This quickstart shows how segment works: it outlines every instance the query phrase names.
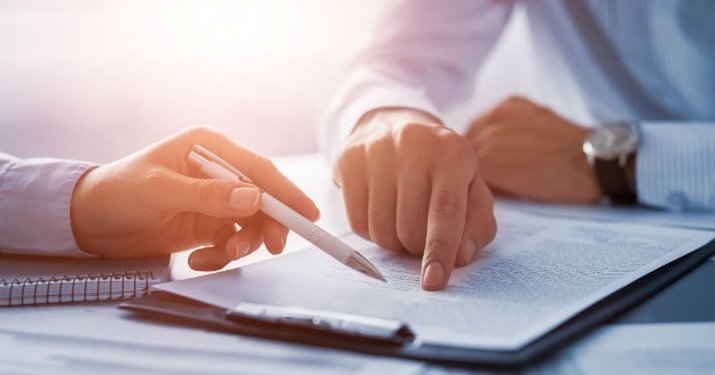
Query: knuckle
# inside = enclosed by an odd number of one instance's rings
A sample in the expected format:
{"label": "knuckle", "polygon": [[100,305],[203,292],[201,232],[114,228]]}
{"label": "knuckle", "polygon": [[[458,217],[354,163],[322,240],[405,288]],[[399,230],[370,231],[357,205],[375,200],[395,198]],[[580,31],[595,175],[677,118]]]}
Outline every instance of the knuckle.
{"label": "knuckle", "polygon": [[391,137],[382,137],[372,140],[366,144],[366,153],[368,158],[372,159],[379,160],[392,153],[393,148],[394,150],[394,145]]}
{"label": "knuckle", "polygon": [[473,152],[472,144],[463,136],[452,131],[443,131],[439,136],[440,142],[442,146],[445,156],[455,158],[468,158]]}
{"label": "knuckle", "polygon": [[414,254],[419,254],[423,252],[424,236],[419,234],[419,232],[413,228],[413,226],[407,223],[403,220],[397,224],[396,233],[398,240],[407,251]]}
{"label": "knuckle", "polygon": [[409,137],[418,136],[425,133],[423,132],[430,127],[423,124],[411,122],[408,122],[399,127],[399,134],[404,137]]}
{"label": "knuckle", "polygon": [[271,160],[265,156],[261,155],[262,156],[258,156],[258,160],[257,164],[260,165],[261,169],[272,173],[278,172],[278,169],[272,160]]}
{"label": "knuckle", "polygon": [[492,126],[485,128],[482,133],[482,137],[484,138],[486,142],[489,142],[499,138],[501,133],[502,126]]}
{"label": "knuckle", "polygon": [[187,128],[187,133],[194,136],[198,136],[202,137],[207,136],[212,136],[217,134],[221,134],[217,129],[208,125],[200,124],[198,125],[193,125]]}
{"label": "knuckle", "polygon": [[441,142],[446,145],[457,146],[461,144],[464,139],[464,137],[448,128],[440,128],[437,133],[438,136]]}
{"label": "knuckle", "polygon": [[486,232],[488,233],[487,242],[488,243],[492,241],[495,237],[498,230],[498,225],[496,220],[493,214],[490,214],[486,224]]}
{"label": "knuckle", "polygon": [[398,242],[393,241],[386,239],[372,239],[372,241],[382,248],[385,249],[390,250],[397,251],[401,249],[401,247]]}
{"label": "knuckle", "polygon": [[404,220],[402,222],[398,222],[396,228],[396,234],[399,241],[404,244],[408,243],[413,236],[414,236],[414,232],[409,224],[405,223]]}
{"label": "knuckle", "polygon": [[344,148],[340,154],[336,162],[336,165],[339,170],[349,170],[355,167],[363,151],[361,146],[350,145]]}
{"label": "knuckle", "polygon": [[455,193],[448,191],[442,191],[436,193],[433,204],[430,211],[431,211],[433,215],[440,217],[453,217],[457,216],[459,209],[459,204],[458,199]]}
{"label": "knuckle", "polygon": [[340,172],[349,171],[353,164],[350,159],[345,152],[341,154],[340,154],[338,158],[336,159],[334,167],[335,171],[339,173]]}
{"label": "knuckle", "polygon": [[420,239],[413,237],[409,237],[411,238],[400,239],[400,242],[406,251],[412,254],[418,255],[424,253],[424,241],[418,240]]}
{"label": "knuckle", "polygon": [[405,246],[405,251],[406,249],[408,253],[415,255],[420,255],[424,254],[425,250],[421,245],[417,244],[413,244],[409,246]]}
{"label": "knuckle", "polygon": [[406,251],[411,254],[416,255],[420,255],[424,253],[424,248],[421,243],[420,243],[413,241],[413,242],[405,246]]}
{"label": "knuckle", "polygon": [[402,147],[422,144],[427,142],[431,142],[429,135],[433,132],[434,126],[410,122],[404,124],[398,128],[396,136],[395,136],[397,144]]}
{"label": "knuckle", "polygon": [[[256,179],[260,176],[266,176],[270,178],[275,178],[282,174],[271,160],[265,156],[261,155],[255,155],[253,162],[243,170],[250,179]],[[285,186],[281,185],[275,186],[272,190],[272,194],[281,194],[279,193],[285,190]]]}
{"label": "knuckle", "polygon": [[[193,125],[187,128],[186,133],[190,139],[194,142],[199,142],[212,144],[216,148],[220,149],[220,144],[230,141],[228,137],[223,133],[219,130],[211,126],[207,125]],[[220,143],[217,145],[214,143]]]}
{"label": "knuckle", "polygon": [[492,114],[494,118],[498,118],[503,116],[503,115],[512,113],[515,109],[515,108],[523,106],[524,104],[528,102],[524,97],[517,95],[511,95],[494,107]]}
{"label": "knuckle", "polygon": [[426,247],[430,252],[430,253],[434,255],[439,254],[438,256],[446,252],[450,249],[450,244],[444,240],[439,238],[433,238],[427,241]]}
{"label": "knuckle", "polygon": [[370,237],[373,241],[379,245],[384,248],[391,249],[395,249],[399,247],[399,243],[394,232],[388,226],[383,223],[377,224],[370,224],[369,233]]}
{"label": "knuckle", "polygon": [[353,215],[349,215],[349,223],[351,228],[353,232],[365,239],[371,239],[368,231],[367,225],[364,221],[357,218]]}
{"label": "knuckle", "polygon": [[504,100],[504,104],[511,105],[517,105],[522,104],[528,102],[526,98],[520,95],[510,95]]}
{"label": "knuckle", "polygon": [[197,182],[197,187],[198,197],[200,202],[209,203],[216,194],[212,194],[213,188],[216,181],[211,179],[202,179]]}
{"label": "knuckle", "polygon": [[496,236],[498,228],[496,219],[495,219],[494,215],[490,213],[490,214],[480,221],[479,224],[478,229],[475,230],[474,238],[479,240],[476,244],[478,248],[482,248],[492,242]]}

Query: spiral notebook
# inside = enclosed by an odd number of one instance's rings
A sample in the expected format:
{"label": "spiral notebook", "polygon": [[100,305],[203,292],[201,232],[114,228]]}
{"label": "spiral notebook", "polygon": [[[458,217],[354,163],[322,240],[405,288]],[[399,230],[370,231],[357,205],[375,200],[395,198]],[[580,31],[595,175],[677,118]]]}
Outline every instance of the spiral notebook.
{"label": "spiral notebook", "polygon": [[96,259],[9,255],[1,254],[0,259],[0,306],[5,307],[10,306],[120,300],[146,295],[153,285],[167,280],[171,256],[166,256],[138,259]]}

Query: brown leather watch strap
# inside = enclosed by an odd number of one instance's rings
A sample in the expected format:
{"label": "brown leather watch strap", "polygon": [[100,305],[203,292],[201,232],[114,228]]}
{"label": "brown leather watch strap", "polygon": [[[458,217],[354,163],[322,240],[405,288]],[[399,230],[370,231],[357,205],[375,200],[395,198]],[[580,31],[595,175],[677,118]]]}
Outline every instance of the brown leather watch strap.
{"label": "brown leather watch strap", "polygon": [[637,195],[630,189],[626,175],[626,168],[621,166],[618,159],[609,160],[595,159],[593,166],[601,188],[604,194],[609,197],[612,204],[617,205],[634,205],[637,201]]}

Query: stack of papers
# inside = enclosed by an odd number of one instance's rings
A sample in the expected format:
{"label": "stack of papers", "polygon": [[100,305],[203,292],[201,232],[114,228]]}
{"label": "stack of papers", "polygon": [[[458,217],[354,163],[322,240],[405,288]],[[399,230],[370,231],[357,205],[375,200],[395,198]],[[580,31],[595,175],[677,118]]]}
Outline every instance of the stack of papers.
{"label": "stack of papers", "polygon": [[598,222],[544,217],[500,209],[497,214],[500,225],[496,240],[469,265],[455,271],[447,288],[439,292],[425,292],[419,286],[420,258],[386,251],[353,235],[345,239],[373,262],[386,276],[388,283],[372,280],[343,266],[315,249],[302,251],[250,266],[193,279],[160,284],[157,289],[169,292],[228,309],[245,302],[302,307],[400,320],[410,325],[423,343],[484,350],[519,350],[598,301],[654,270],[699,248],[714,238],[713,232],[697,230],[638,225],[620,222]]}

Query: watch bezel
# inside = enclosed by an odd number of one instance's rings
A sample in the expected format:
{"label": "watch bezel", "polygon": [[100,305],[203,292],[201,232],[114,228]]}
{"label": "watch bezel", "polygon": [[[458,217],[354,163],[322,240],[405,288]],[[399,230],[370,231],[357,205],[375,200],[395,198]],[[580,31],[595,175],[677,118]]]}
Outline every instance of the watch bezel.
{"label": "watch bezel", "polygon": [[[589,164],[593,165],[595,159],[604,160],[610,160],[619,159],[619,163],[624,167],[629,155],[636,151],[640,140],[640,136],[637,125],[629,122],[612,122],[593,128],[584,141],[582,147],[583,151],[587,157]],[[606,138],[610,137],[616,139],[608,144],[603,144],[602,138]],[[622,134],[629,135],[623,139]]]}

